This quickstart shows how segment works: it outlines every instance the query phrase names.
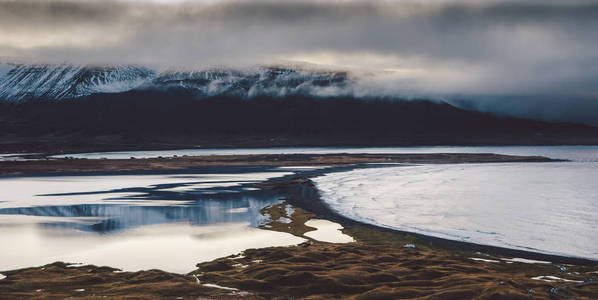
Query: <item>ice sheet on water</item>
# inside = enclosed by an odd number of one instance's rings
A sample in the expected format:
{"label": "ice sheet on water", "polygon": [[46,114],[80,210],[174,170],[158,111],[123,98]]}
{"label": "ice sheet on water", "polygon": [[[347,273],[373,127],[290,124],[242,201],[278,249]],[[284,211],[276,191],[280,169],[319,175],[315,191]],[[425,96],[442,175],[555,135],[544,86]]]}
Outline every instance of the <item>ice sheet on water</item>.
{"label": "ice sheet on water", "polygon": [[349,218],[386,227],[456,240],[534,251],[598,259],[597,231],[589,228],[598,228],[598,163],[501,163],[497,164],[456,164],[405,166],[359,169],[346,172],[332,173],[313,179],[324,200],[332,209]]}
{"label": "ice sheet on water", "polygon": [[[250,182],[259,182],[274,178],[292,174],[292,172],[254,172],[252,173],[228,174],[202,174],[181,176],[173,175],[116,175],[94,176],[58,176],[36,177],[9,177],[0,179],[0,190],[8,196],[0,200],[0,208],[15,207],[26,207],[51,204],[58,205],[91,204],[106,203],[105,198],[120,198],[131,195],[131,193],[118,190],[141,188],[155,188],[167,191],[185,191],[197,188],[214,188],[239,185]],[[156,199],[152,199],[151,204],[157,205]]]}

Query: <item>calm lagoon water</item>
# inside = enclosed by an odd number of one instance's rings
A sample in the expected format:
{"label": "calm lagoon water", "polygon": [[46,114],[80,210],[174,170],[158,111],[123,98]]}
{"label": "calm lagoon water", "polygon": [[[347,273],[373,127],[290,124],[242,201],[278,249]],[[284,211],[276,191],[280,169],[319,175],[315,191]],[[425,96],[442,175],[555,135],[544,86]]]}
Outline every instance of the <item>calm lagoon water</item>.
{"label": "calm lagoon water", "polygon": [[132,271],[155,268],[173,272],[185,273],[193,270],[196,263],[234,254],[249,248],[292,245],[300,243],[306,240],[289,234],[264,230],[255,228],[265,219],[259,212],[263,207],[281,202],[281,196],[270,190],[262,190],[251,187],[253,183],[293,173],[273,170],[269,172],[218,174],[140,175],[94,176],[5,177],[0,179],[0,188],[3,192],[0,201],[0,271],[46,264],[56,261],[79,262],[88,264],[107,265]]}

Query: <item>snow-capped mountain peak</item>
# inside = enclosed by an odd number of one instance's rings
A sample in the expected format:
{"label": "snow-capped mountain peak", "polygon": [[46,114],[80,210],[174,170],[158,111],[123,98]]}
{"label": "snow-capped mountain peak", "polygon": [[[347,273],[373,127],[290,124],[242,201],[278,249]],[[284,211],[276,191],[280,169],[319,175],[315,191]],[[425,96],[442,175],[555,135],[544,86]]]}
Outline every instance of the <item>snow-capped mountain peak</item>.
{"label": "snow-capped mountain peak", "polygon": [[137,66],[90,66],[12,63],[2,63],[0,67],[0,100],[9,101],[25,101],[29,99],[45,99],[58,100],[72,98],[78,98],[100,93],[117,93],[140,89],[153,89],[178,88],[192,91],[199,97],[205,97],[222,95],[246,98],[262,96],[280,97],[299,94],[316,96],[325,95],[332,90],[338,92],[344,89],[349,79],[347,73],[321,70],[310,70],[286,67],[258,67],[238,69],[216,67],[190,70],[173,70],[159,71],[149,68]]}

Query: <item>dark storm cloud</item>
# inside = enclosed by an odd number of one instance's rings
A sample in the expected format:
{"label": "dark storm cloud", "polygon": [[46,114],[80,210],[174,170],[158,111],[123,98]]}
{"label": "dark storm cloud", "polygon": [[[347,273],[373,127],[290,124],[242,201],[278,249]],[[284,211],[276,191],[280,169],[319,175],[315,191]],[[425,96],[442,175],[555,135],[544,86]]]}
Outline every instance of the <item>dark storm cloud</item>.
{"label": "dark storm cloud", "polygon": [[98,64],[109,63],[128,63],[164,66],[195,66],[215,64],[235,65],[240,64],[269,63],[275,60],[288,59],[373,71],[386,70],[378,77],[365,76],[350,92],[356,94],[376,94],[406,97],[435,97],[449,100],[467,98],[477,99],[479,107],[502,107],[496,104],[497,97],[522,100],[521,110],[532,104],[550,103],[553,108],[555,100],[542,102],[542,98],[559,99],[556,103],[583,103],[583,110],[591,108],[598,112],[598,5],[596,1],[418,1],[307,1],[189,1],[170,4],[142,1],[31,1],[0,1],[0,56],[21,57],[45,61]]}
{"label": "dark storm cloud", "polygon": [[[307,3],[291,2],[282,3],[266,2],[226,2],[211,4],[200,2],[185,2],[178,5],[152,5],[127,2],[65,1],[1,1],[0,22],[5,37],[1,40],[4,45],[21,47],[25,54],[36,54],[43,56],[49,50],[51,59],[64,50],[72,50],[74,55],[79,48],[91,48],[99,60],[113,60],[112,53],[126,53],[134,48],[139,52],[167,62],[179,60],[167,50],[176,51],[189,50],[188,56],[179,58],[185,63],[192,59],[224,59],[233,54],[245,57],[282,55],[299,50],[362,51],[372,51],[377,53],[473,61],[483,61],[508,58],[517,60],[533,53],[538,59],[548,55],[576,55],[572,50],[583,52],[586,47],[597,43],[593,30],[597,28],[598,4],[539,4],[501,3],[490,5],[450,4],[374,3],[355,2],[343,3],[311,2]],[[16,39],[11,32],[17,32],[22,35]],[[83,52],[79,56],[84,59],[90,56]],[[139,48],[150,45],[152,49]],[[43,33],[47,39],[39,39]]]}

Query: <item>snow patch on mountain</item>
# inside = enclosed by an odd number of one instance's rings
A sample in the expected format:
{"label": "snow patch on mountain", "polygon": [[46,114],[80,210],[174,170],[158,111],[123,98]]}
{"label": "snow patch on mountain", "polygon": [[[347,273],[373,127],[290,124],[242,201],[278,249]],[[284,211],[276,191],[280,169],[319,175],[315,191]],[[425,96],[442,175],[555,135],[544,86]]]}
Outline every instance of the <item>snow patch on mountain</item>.
{"label": "snow patch on mountain", "polygon": [[105,66],[99,67],[64,65],[41,65],[9,64],[0,66],[0,99],[14,101],[20,101],[35,98],[40,98],[56,100],[68,98],[74,98],[86,96],[96,93],[114,93],[126,91],[139,87],[154,78],[155,74],[152,70],[140,67],[130,66]]}
{"label": "snow patch on mountain", "polygon": [[260,96],[279,97],[298,95],[323,96],[335,96],[348,93],[348,87],[352,81],[347,72],[341,72],[281,67],[256,67],[239,69],[221,68],[207,68],[200,70],[173,70],[157,71],[149,68],[134,66],[105,66],[97,67],[89,66],[6,63],[0,65],[0,100],[17,101],[39,98],[55,100],[83,97],[99,93],[117,93],[140,89],[163,89],[174,88],[190,90],[199,97],[225,96],[251,98]]}

